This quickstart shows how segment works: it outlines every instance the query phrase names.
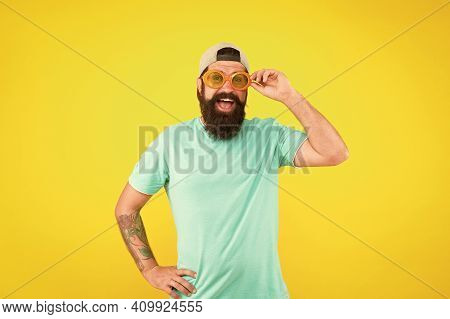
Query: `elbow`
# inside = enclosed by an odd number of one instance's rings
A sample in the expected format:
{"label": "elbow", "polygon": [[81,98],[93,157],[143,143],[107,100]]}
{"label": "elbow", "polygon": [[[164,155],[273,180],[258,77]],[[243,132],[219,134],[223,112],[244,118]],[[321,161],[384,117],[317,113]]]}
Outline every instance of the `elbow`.
{"label": "elbow", "polygon": [[119,201],[116,205],[114,210],[115,212],[115,217],[118,218],[119,218],[119,216],[126,214],[128,214],[129,211],[130,210],[126,208],[124,204]]}
{"label": "elbow", "polygon": [[123,210],[120,206],[120,205],[117,204],[114,211],[115,213],[115,217],[118,218],[118,216],[122,215],[123,214]]}
{"label": "elbow", "polygon": [[116,205],[115,210],[115,216],[117,220],[123,215],[128,215],[139,214],[141,209],[139,208],[134,207],[130,206],[125,203],[118,202]]}
{"label": "elbow", "polygon": [[328,161],[330,166],[335,166],[340,164],[347,160],[349,157],[349,152],[347,148],[342,149],[344,150],[340,150],[329,157]]}

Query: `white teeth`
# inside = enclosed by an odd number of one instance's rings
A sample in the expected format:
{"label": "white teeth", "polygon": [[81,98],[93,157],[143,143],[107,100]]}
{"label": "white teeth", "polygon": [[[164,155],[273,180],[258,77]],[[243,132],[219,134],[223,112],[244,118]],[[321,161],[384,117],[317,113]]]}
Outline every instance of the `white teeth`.
{"label": "white teeth", "polygon": [[232,99],[220,99],[220,101],[234,102],[233,101]]}

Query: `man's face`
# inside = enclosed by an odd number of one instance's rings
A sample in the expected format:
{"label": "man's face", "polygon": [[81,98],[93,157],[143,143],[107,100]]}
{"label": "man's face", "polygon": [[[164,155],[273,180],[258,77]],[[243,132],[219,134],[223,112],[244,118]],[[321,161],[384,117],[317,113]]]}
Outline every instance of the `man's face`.
{"label": "man's face", "polygon": [[[207,131],[214,137],[221,139],[228,139],[236,135],[239,131],[242,123],[245,117],[245,107],[247,99],[247,90],[235,90],[227,80],[222,87],[218,89],[211,88],[204,84],[202,78],[197,78],[197,96],[199,101],[203,119],[205,122]],[[219,61],[210,64],[207,70],[221,70],[225,75],[230,75],[238,71],[246,71],[245,67],[240,63],[235,61]],[[222,102],[221,99],[230,99],[234,102]]]}

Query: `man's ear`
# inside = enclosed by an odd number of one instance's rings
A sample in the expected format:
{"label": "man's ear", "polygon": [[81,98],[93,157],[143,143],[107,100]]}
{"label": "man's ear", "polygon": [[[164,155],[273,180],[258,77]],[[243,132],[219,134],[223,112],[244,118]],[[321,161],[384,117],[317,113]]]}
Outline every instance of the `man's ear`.
{"label": "man's ear", "polygon": [[200,95],[201,95],[201,90],[202,82],[201,78],[197,78],[197,89]]}

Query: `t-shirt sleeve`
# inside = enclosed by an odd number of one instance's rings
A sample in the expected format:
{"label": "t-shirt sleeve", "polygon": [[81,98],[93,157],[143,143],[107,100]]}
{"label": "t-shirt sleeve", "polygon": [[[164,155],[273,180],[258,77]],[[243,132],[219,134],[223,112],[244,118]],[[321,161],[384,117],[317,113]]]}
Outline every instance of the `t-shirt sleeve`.
{"label": "t-shirt sleeve", "polygon": [[279,161],[279,167],[286,166],[298,167],[294,163],[295,156],[298,150],[308,137],[306,133],[302,131],[295,129],[291,128],[280,123],[274,119],[273,124],[278,130],[277,141],[278,145],[277,145]]}
{"label": "t-shirt sleeve", "polygon": [[166,131],[164,131],[158,135],[156,139],[152,141],[146,149],[141,155],[139,160],[135,165],[133,170],[128,180],[129,184],[138,191],[145,194],[152,195],[154,194],[168,182],[169,178],[167,162],[167,153]]}

